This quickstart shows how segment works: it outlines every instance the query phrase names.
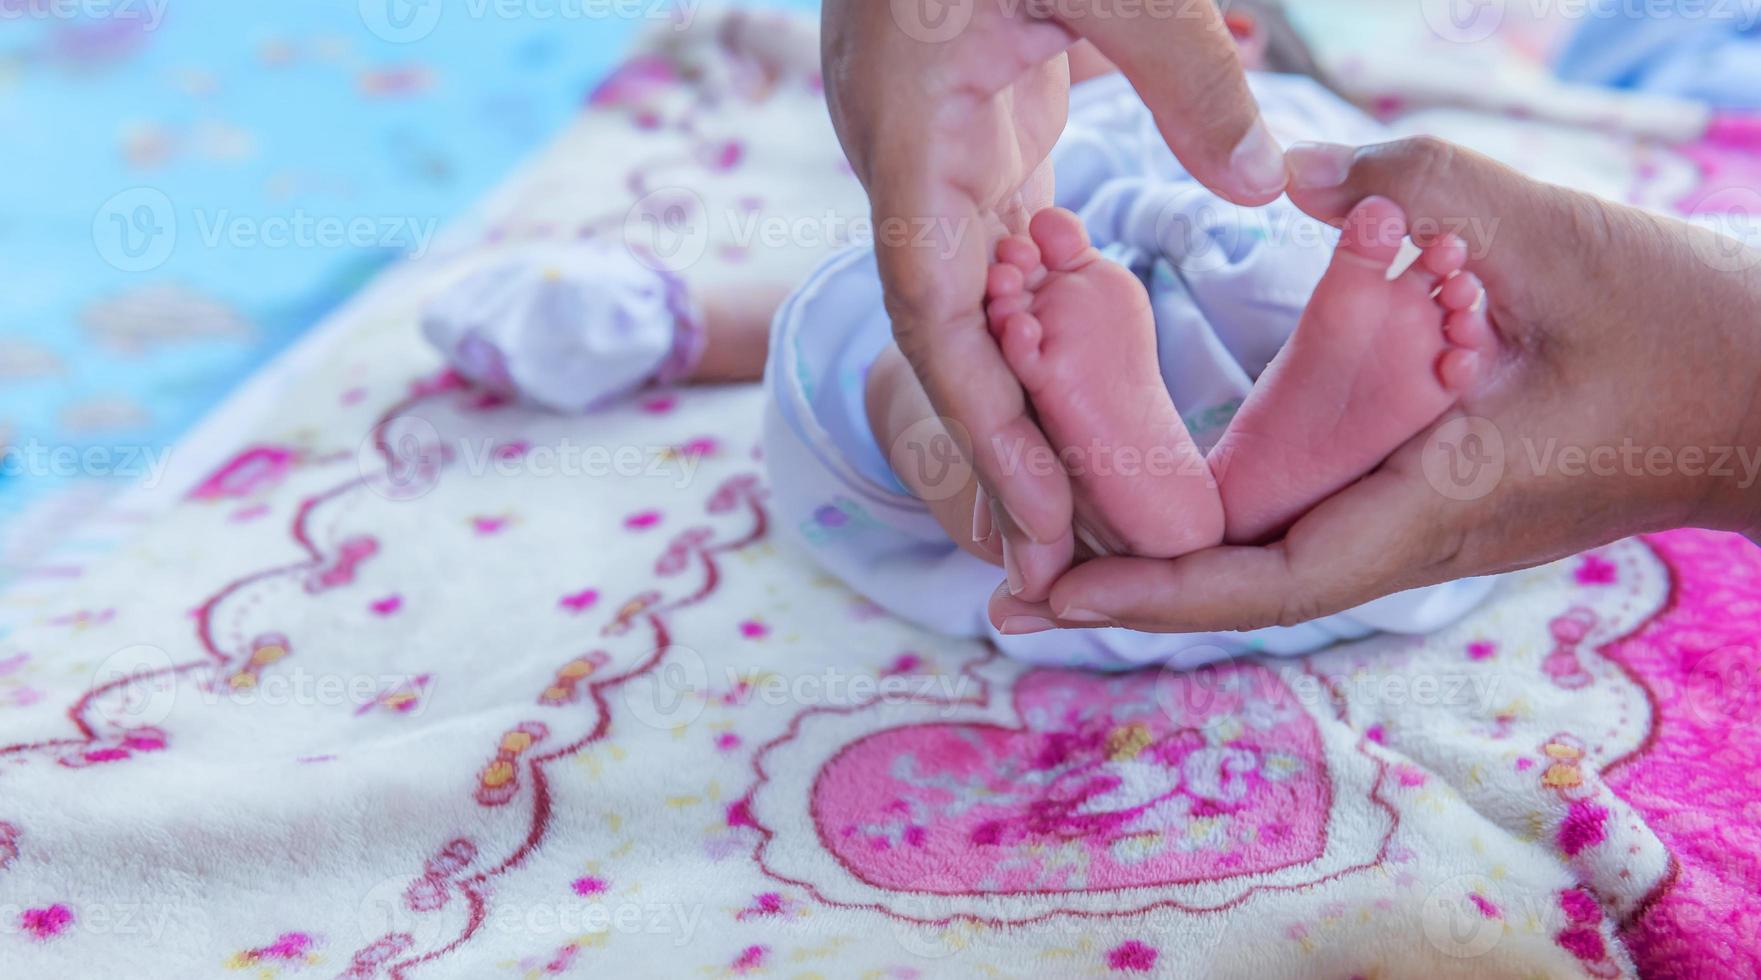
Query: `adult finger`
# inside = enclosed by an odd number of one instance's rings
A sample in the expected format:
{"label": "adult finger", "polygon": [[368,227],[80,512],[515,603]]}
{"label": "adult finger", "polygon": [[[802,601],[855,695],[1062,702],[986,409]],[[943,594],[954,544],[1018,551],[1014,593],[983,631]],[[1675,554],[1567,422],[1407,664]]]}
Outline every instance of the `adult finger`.
{"label": "adult finger", "polygon": [[1090,41],[1118,66],[1152,112],[1166,144],[1197,179],[1224,198],[1243,205],[1260,205],[1275,199],[1286,186],[1287,173],[1282,151],[1264,122],[1248,85],[1234,40],[1216,6],[1208,0],[1174,5],[1143,5],[1136,16],[1126,16],[1109,3],[1090,8],[1079,2],[1055,19],[1073,33]]}
{"label": "adult finger", "polygon": [[1084,625],[1121,625],[1152,632],[1244,630],[1306,622],[1397,592],[1477,573],[1462,551],[1479,506],[1439,496],[1419,474],[1384,468],[1353,485],[1306,514],[1281,541],[1266,547],[1218,547],[1167,561],[1140,559],[1103,559],[1080,565],[1057,582],[1048,601],[1057,622]]}

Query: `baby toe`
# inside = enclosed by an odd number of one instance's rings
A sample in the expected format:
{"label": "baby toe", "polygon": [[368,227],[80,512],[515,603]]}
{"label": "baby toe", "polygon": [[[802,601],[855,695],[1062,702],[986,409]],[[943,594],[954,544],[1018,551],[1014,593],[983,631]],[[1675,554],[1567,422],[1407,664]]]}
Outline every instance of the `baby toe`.
{"label": "baby toe", "polygon": [[1338,253],[1361,259],[1385,269],[1391,265],[1397,256],[1407,232],[1407,226],[1404,211],[1390,199],[1372,196],[1358,203],[1347,216],[1341,232]]}
{"label": "baby toe", "polygon": [[1090,241],[1080,218],[1070,211],[1062,208],[1049,208],[1036,214],[1030,223],[1030,233],[1038,246],[1045,264],[1052,269],[1068,269],[1082,260],[1090,247]]}
{"label": "baby toe", "polygon": [[1487,354],[1496,347],[1496,337],[1485,311],[1470,309],[1452,311],[1445,320],[1444,327],[1445,335],[1450,343],[1461,349]]}
{"label": "baby toe", "polygon": [[1031,389],[1037,386],[1040,377],[1042,328],[1038,319],[1030,313],[1018,312],[1006,318],[998,339],[1004,358],[1019,380]]}
{"label": "baby toe", "polygon": [[1021,235],[1010,235],[998,242],[996,252],[998,264],[1004,264],[1014,267],[1025,276],[1041,264],[1041,257],[1039,248],[1029,237]]}
{"label": "baby toe", "polygon": [[986,291],[987,297],[993,301],[1022,293],[1025,288],[1025,274],[1021,268],[1009,263],[999,262],[991,266],[987,274]]}
{"label": "baby toe", "polygon": [[1479,303],[1484,292],[1484,287],[1480,279],[1473,273],[1464,271],[1444,281],[1438,289],[1438,302],[1446,308],[1453,311],[1467,310]]}
{"label": "baby toe", "polygon": [[1424,248],[1419,261],[1427,271],[1440,278],[1447,278],[1464,267],[1467,259],[1467,246],[1464,240],[1453,234],[1446,234],[1430,245]]}
{"label": "baby toe", "polygon": [[1023,290],[993,299],[987,304],[986,311],[993,334],[1001,333],[1009,318],[1017,314],[1027,312],[1031,303],[1031,296]]}
{"label": "baby toe", "polygon": [[1466,348],[1453,348],[1440,355],[1437,364],[1437,376],[1440,383],[1448,390],[1454,392],[1466,391],[1474,386],[1480,377],[1483,360],[1479,351]]}

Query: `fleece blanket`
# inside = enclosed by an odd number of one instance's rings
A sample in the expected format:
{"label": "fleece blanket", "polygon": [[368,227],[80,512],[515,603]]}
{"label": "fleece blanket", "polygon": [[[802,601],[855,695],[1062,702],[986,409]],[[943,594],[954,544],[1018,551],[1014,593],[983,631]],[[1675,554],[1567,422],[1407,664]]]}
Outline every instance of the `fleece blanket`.
{"label": "fleece blanket", "polygon": [[[761,396],[753,387],[649,390],[585,419],[545,416],[461,386],[416,339],[416,313],[455,269],[442,254],[345,308],[335,344],[227,463],[0,648],[0,964],[23,977],[1072,976],[1747,976],[1761,972],[1761,798],[1755,642],[1761,623],[1761,550],[1730,536],[1688,530],[1628,541],[1515,576],[1473,617],[1430,637],[1377,637],[1295,662],[1243,659],[1197,671],[1100,676],[1024,666],[895,621],[776,542],[756,440]],[[686,229],[698,282],[788,277],[856,228],[862,201],[839,160],[808,69],[740,84],[708,44],[651,47],[603,86],[578,127],[463,228],[483,248],[516,238]]]}

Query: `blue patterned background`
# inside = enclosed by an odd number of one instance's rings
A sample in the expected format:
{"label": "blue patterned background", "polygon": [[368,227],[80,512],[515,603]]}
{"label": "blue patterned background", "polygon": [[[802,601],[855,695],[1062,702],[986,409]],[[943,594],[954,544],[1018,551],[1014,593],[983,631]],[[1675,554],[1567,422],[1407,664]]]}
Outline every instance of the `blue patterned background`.
{"label": "blue patterned background", "polygon": [[[361,286],[384,264],[412,250],[566,123],[591,87],[638,31],[696,11],[658,0],[599,3],[576,0],[314,0],[0,0],[0,131],[6,134],[0,213],[0,441],[14,447],[0,468],[0,525],[82,477],[141,478],[147,451],[162,453],[227,392]],[[70,472],[70,452],[89,450]]]}

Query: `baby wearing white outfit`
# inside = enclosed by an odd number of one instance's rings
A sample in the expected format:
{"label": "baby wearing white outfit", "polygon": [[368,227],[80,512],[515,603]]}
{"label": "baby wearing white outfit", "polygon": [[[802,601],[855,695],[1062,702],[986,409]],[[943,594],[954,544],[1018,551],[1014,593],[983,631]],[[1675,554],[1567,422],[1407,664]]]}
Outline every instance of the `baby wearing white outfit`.
{"label": "baby wearing white outfit", "polygon": [[[828,258],[783,304],[772,325],[767,366],[764,448],[780,525],[827,569],[889,611],[942,634],[989,638],[1012,657],[1042,663],[1120,670],[1152,662],[1191,667],[1241,653],[1299,654],[1380,631],[1427,633],[1466,613],[1490,592],[1492,580],[1467,580],[1396,595],[1304,625],[1239,633],[1160,635],[1110,629],[1003,636],[991,628],[985,609],[1002,571],[960,549],[895,475],[869,427],[865,403],[866,374],[892,338],[872,249],[855,247]],[[1139,275],[1152,298],[1161,376],[1195,439],[1204,449],[1215,443],[1257,378],[1291,334],[1330,260],[1338,232],[1305,216],[1284,198],[1258,210],[1238,207],[1214,195],[1192,178],[1166,147],[1146,107],[1121,75],[1109,73],[1073,87],[1067,131],[1053,152],[1058,204],[1079,214],[1098,248]],[[460,372],[478,382],[552,409],[579,412],[647,383],[682,380],[704,345],[704,328],[677,278],[610,242],[587,241],[548,254],[518,258],[461,283],[431,305],[424,330]],[[1361,146],[1387,137],[1378,125],[1307,76],[1254,73],[1249,79],[1271,130],[1284,143],[1310,139]]]}
{"label": "baby wearing white outfit", "polygon": [[[1002,636],[989,624],[985,605],[1000,580],[1000,570],[960,549],[895,475],[869,427],[864,398],[867,371],[892,338],[872,249],[855,249],[834,256],[785,302],[775,321],[766,376],[765,454],[781,525],[830,571],[889,611],[942,634],[989,637],[1009,656],[1038,663],[1119,669],[1154,663],[1193,666],[1243,653],[1300,654],[1378,631],[1429,633],[1479,604],[1493,586],[1490,579],[1460,581],[1397,595],[1306,624],[1240,633],[1162,635],[1112,629]],[[1069,125],[1053,154],[1057,204],[1080,215],[1097,247],[1142,277],[1152,297],[1161,374],[1196,441],[1205,449],[1216,441],[1257,377],[1292,333],[1332,254],[1338,232],[1302,214],[1286,198],[1260,209],[1240,208],[1212,194],[1187,173],[1164,143],[1147,108],[1122,76],[1111,73],[1072,88]],[[1301,139],[1360,145],[1387,138],[1377,124],[1308,77],[1256,73],[1250,80],[1269,126],[1285,145]]]}

